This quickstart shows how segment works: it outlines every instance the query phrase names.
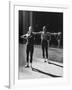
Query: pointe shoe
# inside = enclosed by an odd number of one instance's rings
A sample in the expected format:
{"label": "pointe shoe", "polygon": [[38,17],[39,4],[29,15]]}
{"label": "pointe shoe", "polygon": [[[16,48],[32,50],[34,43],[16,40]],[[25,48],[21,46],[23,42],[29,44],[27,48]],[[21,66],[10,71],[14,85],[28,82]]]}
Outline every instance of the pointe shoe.
{"label": "pointe shoe", "polygon": [[44,61],[45,62],[47,62],[45,58]]}
{"label": "pointe shoe", "polygon": [[44,62],[47,62],[45,59]]}
{"label": "pointe shoe", "polygon": [[47,64],[48,63],[48,59],[46,59]]}
{"label": "pointe shoe", "polygon": [[47,58],[47,63],[49,63],[49,60]]}
{"label": "pointe shoe", "polygon": [[32,68],[32,63],[30,63],[30,67]]}
{"label": "pointe shoe", "polygon": [[29,68],[29,65],[27,64],[26,63],[25,68]]}

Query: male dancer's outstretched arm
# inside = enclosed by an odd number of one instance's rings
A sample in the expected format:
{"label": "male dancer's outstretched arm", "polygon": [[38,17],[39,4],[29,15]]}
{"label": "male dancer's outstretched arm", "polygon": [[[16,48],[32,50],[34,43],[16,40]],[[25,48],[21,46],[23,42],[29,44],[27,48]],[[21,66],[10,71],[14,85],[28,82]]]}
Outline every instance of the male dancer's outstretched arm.
{"label": "male dancer's outstretched arm", "polygon": [[52,33],[48,32],[46,33],[52,35],[57,35],[59,33],[54,33],[56,32]]}

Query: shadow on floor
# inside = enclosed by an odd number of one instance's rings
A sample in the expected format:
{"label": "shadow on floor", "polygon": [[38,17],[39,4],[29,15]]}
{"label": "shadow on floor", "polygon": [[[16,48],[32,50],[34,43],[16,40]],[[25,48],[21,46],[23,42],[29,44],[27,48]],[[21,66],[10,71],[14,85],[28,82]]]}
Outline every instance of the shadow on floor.
{"label": "shadow on floor", "polygon": [[61,77],[63,76],[52,75],[54,74],[47,73],[35,68],[32,68],[33,71],[41,73],[52,77]]}

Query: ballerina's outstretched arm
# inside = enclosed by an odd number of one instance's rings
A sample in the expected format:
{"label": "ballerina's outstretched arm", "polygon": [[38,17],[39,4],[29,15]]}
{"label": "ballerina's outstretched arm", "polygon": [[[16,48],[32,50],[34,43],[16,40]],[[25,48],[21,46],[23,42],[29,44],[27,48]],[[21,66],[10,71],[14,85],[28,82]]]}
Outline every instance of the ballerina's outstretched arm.
{"label": "ballerina's outstretched arm", "polygon": [[23,35],[22,35],[19,37],[26,39],[27,39],[28,35],[29,37],[28,33]]}
{"label": "ballerina's outstretched arm", "polygon": [[31,32],[36,35],[37,34],[41,34],[43,32],[42,31],[38,32]]}

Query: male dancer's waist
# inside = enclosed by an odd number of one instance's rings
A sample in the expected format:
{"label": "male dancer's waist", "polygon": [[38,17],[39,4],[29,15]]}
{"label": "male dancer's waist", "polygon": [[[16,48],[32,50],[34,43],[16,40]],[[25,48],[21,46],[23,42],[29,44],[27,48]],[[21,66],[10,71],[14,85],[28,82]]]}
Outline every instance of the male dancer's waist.
{"label": "male dancer's waist", "polygon": [[47,39],[41,39],[42,42],[47,42]]}
{"label": "male dancer's waist", "polygon": [[44,39],[40,41],[42,42],[40,43],[44,44],[48,44],[48,41]]}

